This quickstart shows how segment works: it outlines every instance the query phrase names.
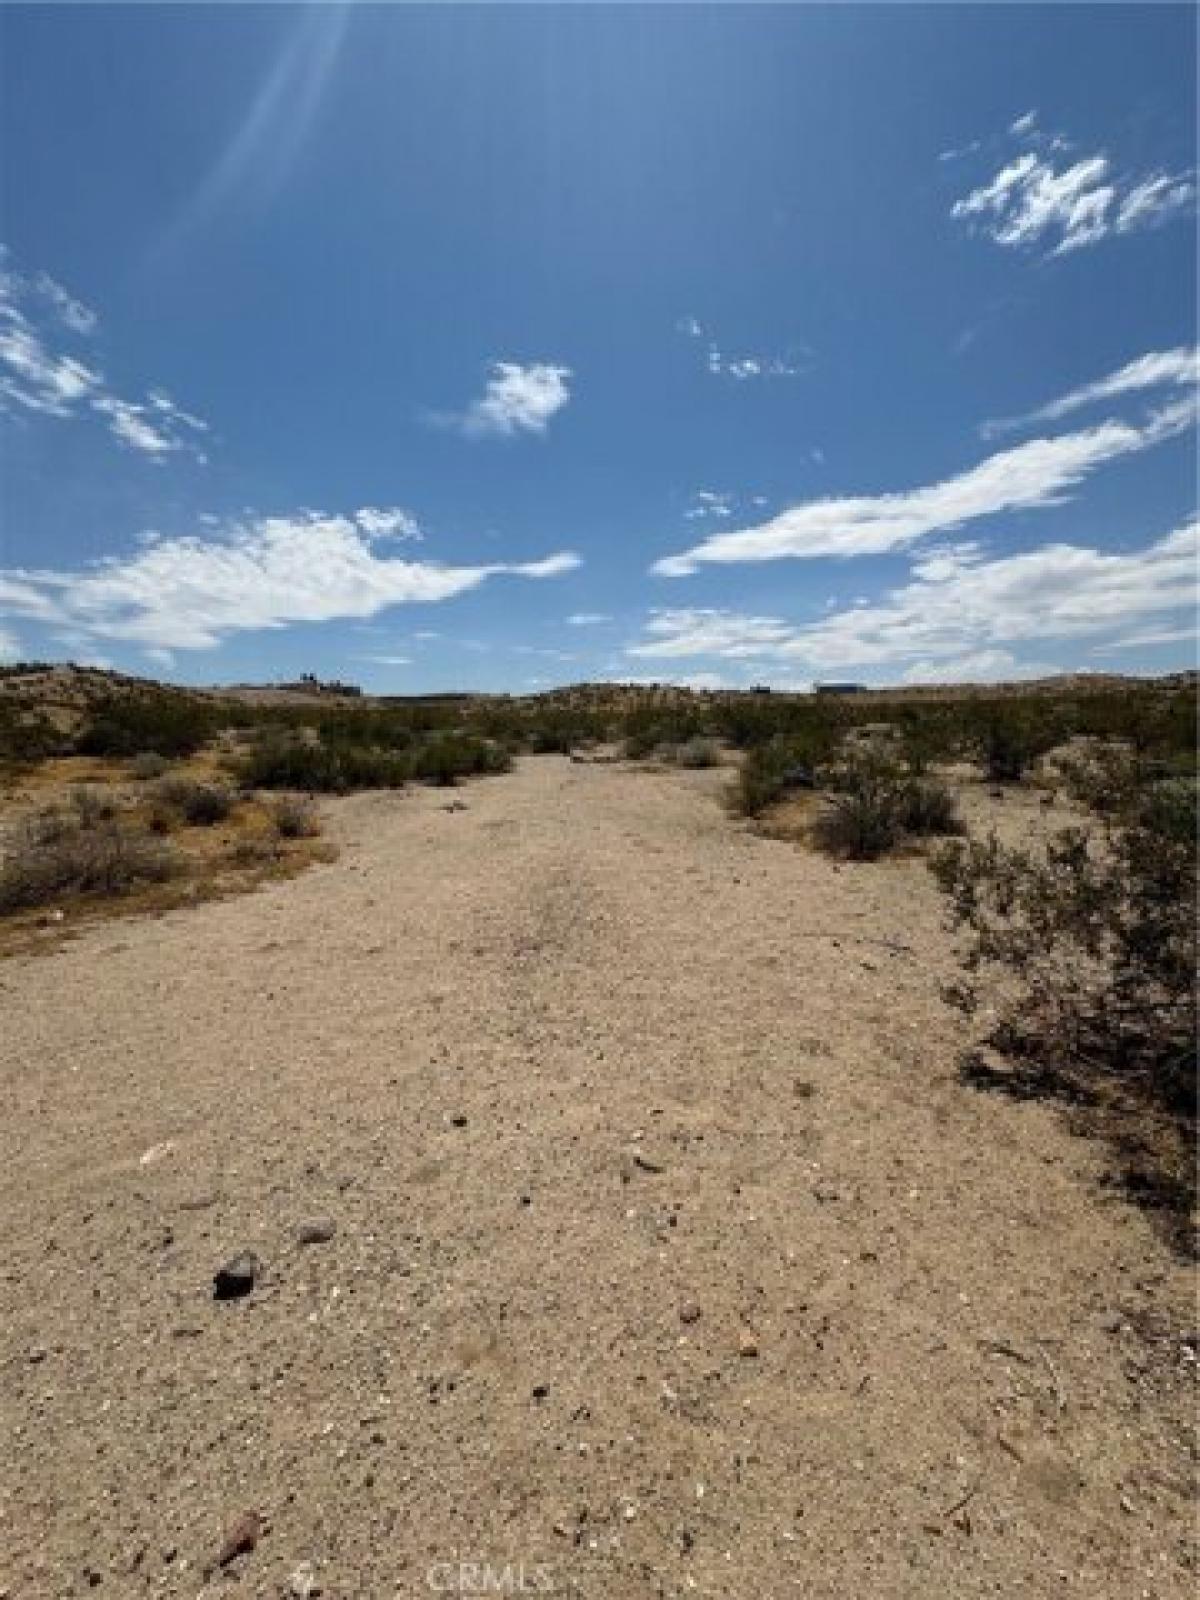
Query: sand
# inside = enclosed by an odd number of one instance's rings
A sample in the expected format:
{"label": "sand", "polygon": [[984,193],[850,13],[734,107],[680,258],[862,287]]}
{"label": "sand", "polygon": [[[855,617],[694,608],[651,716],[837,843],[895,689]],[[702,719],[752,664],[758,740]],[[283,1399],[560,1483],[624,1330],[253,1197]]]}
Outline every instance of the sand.
{"label": "sand", "polygon": [[[4,1253],[0,1593],[17,1600],[100,1594],[383,1597],[476,1593],[749,1597],[1192,1596],[1189,1501],[1195,1357],[1190,1277],[1139,1213],[1101,1185],[1105,1150],[1072,1137],[1056,1109],[978,1094],[955,1077],[968,1026],[938,995],[955,966],[938,893],[920,859],[845,867],[729,819],[719,803],[724,773],[652,772],[545,757],[463,789],[362,796],[324,806],[340,859],[247,896],[95,926],[54,953],[0,964]],[[245,1299],[213,1300],[212,1274],[237,1251],[254,1251],[263,1271]],[[209,1574],[227,1533],[250,1510],[260,1518],[256,1541]]]}

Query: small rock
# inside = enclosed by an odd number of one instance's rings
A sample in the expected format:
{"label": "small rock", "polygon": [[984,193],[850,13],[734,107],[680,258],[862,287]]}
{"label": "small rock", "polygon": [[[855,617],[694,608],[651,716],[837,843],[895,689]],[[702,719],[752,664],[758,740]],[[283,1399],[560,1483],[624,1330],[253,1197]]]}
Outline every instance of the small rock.
{"label": "small rock", "polygon": [[759,1346],[756,1336],[748,1329],[742,1329],[739,1334],[738,1343],[738,1354],[744,1358],[753,1358],[759,1355]]}
{"label": "small rock", "polygon": [[263,1523],[258,1511],[248,1510],[240,1515],[228,1528],[214,1563],[214,1568],[225,1568],[240,1556],[251,1553],[255,1548],[263,1532]]}
{"label": "small rock", "polygon": [[38,1364],[45,1360],[47,1355],[47,1351],[44,1347],[35,1345],[30,1348],[27,1353],[27,1359],[30,1364]]}
{"label": "small rock", "polygon": [[458,1113],[451,1116],[449,1120],[452,1126],[456,1128],[462,1128],[467,1125],[468,1119],[466,1114]]}
{"label": "small rock", "polygon": [[213,1298],[219,1300],[237,1299],[248,1295],[254,1287],[263,1265],[253,1252],[246,1251],[233,1256],[218,1269],[213,1280]]}
{"label": "small rock", "polygon": [[702,1314],[701,1306],[695,1300],[687,1300],[680,1305],[678,1314],[680,1321],[686,1324],[693,1324],[699,1320]]}
{"label": "small rock", "polygon": [[302,1245],[312,1245],[328,1242],[333,1239],[336,1233],[336,1223],[331,1218],[314,1218],[301,1223],[297,1230],[297,1242]]}
{"label": "small rock", "polygon": [[531,1392],[534,1400],[539,1402],[545,1400],[549,1394],[549,1386],[544,1384],[539,1384],[534,1386]]}
{"label": "small rock", "polygon": [[288,1577],[284,1593],[288,1600],[315,1600],[321,1593],[312,1563],[307,1561],[299,1564]]}
{"label": "small rock", "polygon": [[634,1165],[644,1171],[651,1174],[660,1174],[665,1171],[665,1164],[647,1152],[643,1149],[638,1149],[632,1152],[632,1160]]}
{"label": "small rock", "polygon": [[168,1140],[149,1147],[139,1158],[139,1166],[148,1167],[155,1165],[173,1153],[176,1147],[174,1141]]}

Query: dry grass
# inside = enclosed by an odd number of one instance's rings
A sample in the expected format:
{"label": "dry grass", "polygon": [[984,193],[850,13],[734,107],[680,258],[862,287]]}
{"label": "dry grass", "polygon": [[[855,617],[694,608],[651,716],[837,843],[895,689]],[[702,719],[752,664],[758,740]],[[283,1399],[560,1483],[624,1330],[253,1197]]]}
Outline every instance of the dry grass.
{"label": "dry grass", "polygon": [[[15,890],[0,917],[0,956],[51,950],[76,933],[105,920],[165,911],[249,890],[335,858],[336,850],[321,840],[315,808],[305,807],[304,831],[287,832],[279,825],[280,797],[243,796],[227,817],[204,827],[189,824],[177,806],[163,807],[154,787],[134,777],[131,762],[75,757],[44,763],[0,794],[0,858],[11,873],[14,859],[25,858],[28,892]],[[216,753],[205,752],[172,767],[172,778],[192,789],[212,786],[223,774]],[[52,862],[44,849],[35,863],[28,854],[31,832],[64,832]]]}

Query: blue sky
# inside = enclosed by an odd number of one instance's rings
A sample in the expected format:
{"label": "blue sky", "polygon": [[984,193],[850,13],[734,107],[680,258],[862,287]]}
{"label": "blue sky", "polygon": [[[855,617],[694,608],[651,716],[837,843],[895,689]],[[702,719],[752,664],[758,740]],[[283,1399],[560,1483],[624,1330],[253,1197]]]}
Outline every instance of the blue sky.
{"label": "blue sky", "polygon": [[1196,557],[1196,14],[1183,7],[112,7],[4,7],[0,221],[0,656],[91,660],[193,682],[280,678],[306,669],[399,694],[448,687],[522,690],[600,677],[722,684],[1001,679],[1061,669],[1155,671],[1193,664]]}

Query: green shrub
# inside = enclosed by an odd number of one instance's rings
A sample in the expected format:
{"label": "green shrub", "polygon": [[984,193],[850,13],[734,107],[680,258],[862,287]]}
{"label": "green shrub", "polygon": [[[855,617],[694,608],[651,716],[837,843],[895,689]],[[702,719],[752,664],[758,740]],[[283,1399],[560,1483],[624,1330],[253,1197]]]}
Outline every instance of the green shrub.
{"label": "green shrub", "polygon": [[947,848],[935,861],[936,874],[969,941],[964,961],[973,980],[962,989],[962,1002],[970,1009],[977,1001],[981,974],[991,970],[1003,977],[1010,998],[988,1038],[1005,1053],[1036,1058],[1044,1071],[1070,1074],[1111,1073],[1138,1087],[1149,1099],[1173,1111],[1194,1115],[1197,1017],[1196,993],[1197,787],[1185,779],[1159,786],[1138,797],[1127,814],[1096,832],[1066,829],[1039,849],[1006,849],[993,838]]}
{"label": "green shrub", "polygon": [[829,756],[831,745],[823,740],[811,738],[803,741],[779,739],[749,749],[743,760],[734,789],[734,807],[742,815],[757,816],[790,793],[813,789],[819,782],[823,765]]}
{"label": "green shrub", "polygon": [[164,842],[133,832],[116,819],[85,826],[76,816],[46,811],[28,820],[20,829],[0,864],[0,913],[9,913],[45,904],[65,895],[115,896],[129,892],[143,884],[164,881],[179,869],[177,858]]}
{"label": "green shrub", "polygon": [[813,837],[818,846],[829,853],[857,860],[874,860],[894,847],[904,835],[899,788],[889,780],[865,779],[851,787],[829,795],[813,826]]}
{"label": "green shrub", "polygon": [[191,754],[207,742],[217,730],[222,715],[218,707],[186,696],[157,693],[149,695],[114,695],[98,703],[89,713],[87,722],[76,739],[75,748],[81,755],[128,757],[145,752],[174,757]]}
{"label": "green shrub", "polygon": [[897,805],[901,830],[906,834],[919,837],[956,835],[965,832],[955,797],[946,785],[930,779],[907,779],[897,785]]}
{"label": "green shrub", "polygon": [[979,746],[987,777],[992,783],[1014,783],[1020,781],[1029,767],[1056,743],[1053,732],[1023,709],[1008,707],[993,712],[988,716],[980,735]]}

